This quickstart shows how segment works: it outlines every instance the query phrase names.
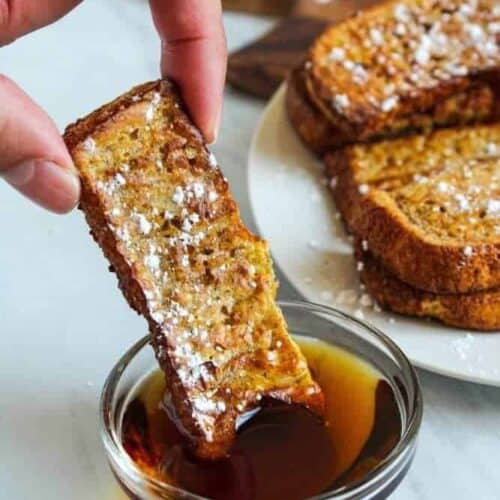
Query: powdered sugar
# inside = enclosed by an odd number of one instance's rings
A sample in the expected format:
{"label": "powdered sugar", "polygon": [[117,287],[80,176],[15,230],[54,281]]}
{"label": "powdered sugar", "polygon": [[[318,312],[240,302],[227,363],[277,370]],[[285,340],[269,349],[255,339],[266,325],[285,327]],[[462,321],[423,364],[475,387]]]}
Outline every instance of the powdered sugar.
{"label": "powdered sugar", "polygon": [[446,193],[450,192],[453,188],[447,183],[442,181],[437,183],[436,189],[441,193]]}
{"label": "powdered sugar", "polygon": [[218,165],[217,159],[213,153],[209,153],[208,163],[211,168],[216,168]]}
{"label": "powdered sugar", "polygon": [[384,37],[382,32],[380,29],[376,28],[371,28],[369,32],[370,39],[375,46],[379,46],[383,45],[384,41]]}
{"label": "powdered sugar", "polygon": [[221,413],[226,410],[226,406],[223,400],[215,400],[202,395],[196,397],[193,401],[194,406],[197,411],[204,413]]}
{"label": "powdered sugar", "polygon": [[124,176],[118,171],[113,177],[106,181],[97,181],[96,184],[97,189],[104,192],[108,195],[111,196],[118,190],[126,184],[126,180]]}
{"label": "powdered sugar", "polygon": [[155,111],[159,104],[161,100],[161,96],[159,92],[155,92],[152,99],[147,108],[145,114],[146,121],[149,122],[153,120]]}
{"label": "powdered sugar", "polygon": [[487,201],[486,208],[486,214],[491,217],[500,217],[500,199],[491,199]]}
{"label": "powdered sugar", "polygon": [[333,61],[342,61],[345,57],[345,51],[342,47],[336,47],[331,50],[331,51],[329,55],[330,60]]}
{"label": "powdered sugar", "polygon": [[172,201],[178,205],[182,205],[184,202],[185,198],[185,194],[183,188],[179,186],[176,186],[174,193],[172,197]]}
{"label": "powdered sugar", "polygon": [[[326,48],[324,60],[313,60],[312,65],[338,66],[352,72],[353,83],[374,82],[375,92],[369,91],[360,96],[370,103],[379,106],[383,113],[396,108],[398,102],[387,98],[412,96],[416,90],[435,87],[453,77],[465,76],[472,72],[493,69],[500,63],[500,49],[496,38],[500,30],[500,19],[498,10],[475,0],[438,0],[432,4],[422,3],[409,5],[404,2],[395,5],[392,12],[378,18],[373,16],[356,31],[356,39],[350,40],[346,33],[343,47]],[[337,112],[344,113],[350,105],[350,89],[358,95],[360,90],[344,85],[345,79],[335,79],[336,68],[332,68],[333,83],[331,89],[333,97],[332,105]],[[377,84],[389,78],[396,84],[393,93],[386,95],[386,101],[379,98]],[[359,53],[361,44],[366,55],[361,65]],[[391,78],[400,73],[402,78]],[[333,37],[335,44],[339,41]]]}
{"label": "powdered sugar", "polygon": [[202,183],[198,182],[194,182],[191,187],[193,193],[195,197],[195,198],[199,199],[204,196],[205,190],[204,186]]}
{"label": "powdered sugar", "polygon": [[388,112],[395,108],[397,105],[399,101],[399,97],[394,95],[389,97],[382,102],[380,107],[383,112]]}
{"label": "powdered sugar", "polygon": [[95,140],[91,137],[87,137],[84,141],[83,143],[83,147],[86,152],[92,155],[96,153],[97,148]]}
{"label": "powdered sugar", "polygon": [[141,234],[148,235],[151,231],[153,226],[152,225],[146,218],[143,214],[135,213],[131,215],[137,220]]}
{"label": "powdered sugar", "polygon": [[144,264],[148,267],[151,272],[155,273],[159,270],[160,266],[160,257],[156,254],[154,252],[150,252],[144,259]]}
{"label": "powdered sugar", "polygon": [[360,309],[356,309],[353,314],[355,318],[360,320],[364,320],[365,318],[364,312]]}
{"label": "powdered sugar", "polygon": [[189,233],[195,225],[199,223],[200,219],[199,215],[197,213],[193,213],[184,219],[184,220],[182,224],[182,231]]}
{"label": "powdered sugar", "polygon": [[339,305],[352,305],[356,303],[358,298],[358,295],[355,289],[347,289],[343,290],[337,295],[336,302]]}
{"label": "powdered sugar", "polygon": [[468,198],[464,195],[460,193],[455,195],[455,199],[457,202],[460,211],[466,211],[470,209],[470,204]]}
{"label": "powdered sugar", "polygon": [[474,249],[470,246],[465,246],[463,250],[463,253],[465,257],[471,257],[474,253]]}
{"label": "powdered sugar", "polygon": [[475,338],[472,334],[468,333],[467,334],[456,339],[452,341],[452,346],[462,360],[466,360],[475,340]]}
{"label": "powdered sugar", "polygon": [[349,106],[350,102],[349,97],[345,94],[339,94],[335,96],[332,104],[334,108],[338,111],[343,111]]}

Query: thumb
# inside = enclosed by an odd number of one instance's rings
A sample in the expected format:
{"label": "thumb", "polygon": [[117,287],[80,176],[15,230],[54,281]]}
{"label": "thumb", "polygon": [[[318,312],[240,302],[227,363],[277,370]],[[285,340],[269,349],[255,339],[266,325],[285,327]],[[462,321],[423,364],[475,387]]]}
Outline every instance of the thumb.
{"label": "thumb", "polygon": [[0,74],[0,176],[20,192],[38,204],[56,213],[64,213],[69,211],[77,204],[80,191],[80,183],[65,145],[53,121],[13,82]]}

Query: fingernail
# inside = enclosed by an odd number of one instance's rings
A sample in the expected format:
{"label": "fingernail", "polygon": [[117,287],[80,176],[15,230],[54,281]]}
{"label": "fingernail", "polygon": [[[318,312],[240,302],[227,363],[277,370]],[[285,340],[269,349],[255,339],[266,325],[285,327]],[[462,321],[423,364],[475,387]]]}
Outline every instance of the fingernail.
{"label": "fingernail", "polygon": [[65,213],[74,208],[78,201],[80,192],[80,183],[78,177],[71,169],[59,165],[53,162],[39,159],[28,160],[6,169],[0,173],[6,181],[20,192],[43,207],[57,213]]}
{"label": "fingernail", "polygon": [[219,109],[218,113],[214,122],[214,124],[212,130],[213,137],[211,141],[207,143],[209,144],[207,145],[212,145],[216,143],[218,138],[220,126],[221,125],[222,113],[222,109]]}

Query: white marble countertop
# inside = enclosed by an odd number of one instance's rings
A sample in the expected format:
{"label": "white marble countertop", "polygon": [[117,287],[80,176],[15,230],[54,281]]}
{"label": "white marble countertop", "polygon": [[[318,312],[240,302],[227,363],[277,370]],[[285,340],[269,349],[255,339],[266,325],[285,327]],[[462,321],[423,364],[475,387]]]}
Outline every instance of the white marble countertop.
{"label": "white marble countertop", "polygon": [[[97,420],[98,397],[102,383],[112,365],[131,343],[146,332],[145,324],[129,310],[117,290],[114,278],[106,273],[106,263],[89,237],[79,212],[60,219],[30,205],[0,183],[0,385],[0,497],[13,499],[118,499],[118,490],[107,468],[98,435]],[[143,0],[88,0],[61,22],[0,50],[0,72],[11,76],[51,113],[60,127],[139,82],[157,77],[159,45]],[[494,499],[500,497],[500,389],[477,386],[420,372],[425,400],[425,413],[416,460],[406,479],[391,498],[407,500],[454,499]],[[246,157],[254,127],[264,106],[260,101],[227,90],[220,142],[214,148],[249,225],[254,228],[249,207],[246,183]],[[230,47],[236,47],[267,29],[272,21],[231,14],[225,19]],[[283,278],[280,295],[289,298],[297,295]]]}

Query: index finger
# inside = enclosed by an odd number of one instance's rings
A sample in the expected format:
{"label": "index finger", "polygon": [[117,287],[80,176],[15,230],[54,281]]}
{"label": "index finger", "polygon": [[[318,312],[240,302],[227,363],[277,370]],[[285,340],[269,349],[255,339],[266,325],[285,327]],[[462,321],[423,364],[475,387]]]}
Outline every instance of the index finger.
{"label": "index finger", "polygon": [[0,46],[10,43],[18,37],[51,23],[58,19],[64,15],[79,4],[83,0],[0,0]]}
{"label": "index finger", "polygon": [[154,21],[162,40],[162,74],[171,78],[180,86],[181,92],[195,122],[202,132],[207,142],[213,142],[217,136],[221,115],[223,91],[225,79],[227,55],[226,43],[222,21],[221,0],[150,0]]}

